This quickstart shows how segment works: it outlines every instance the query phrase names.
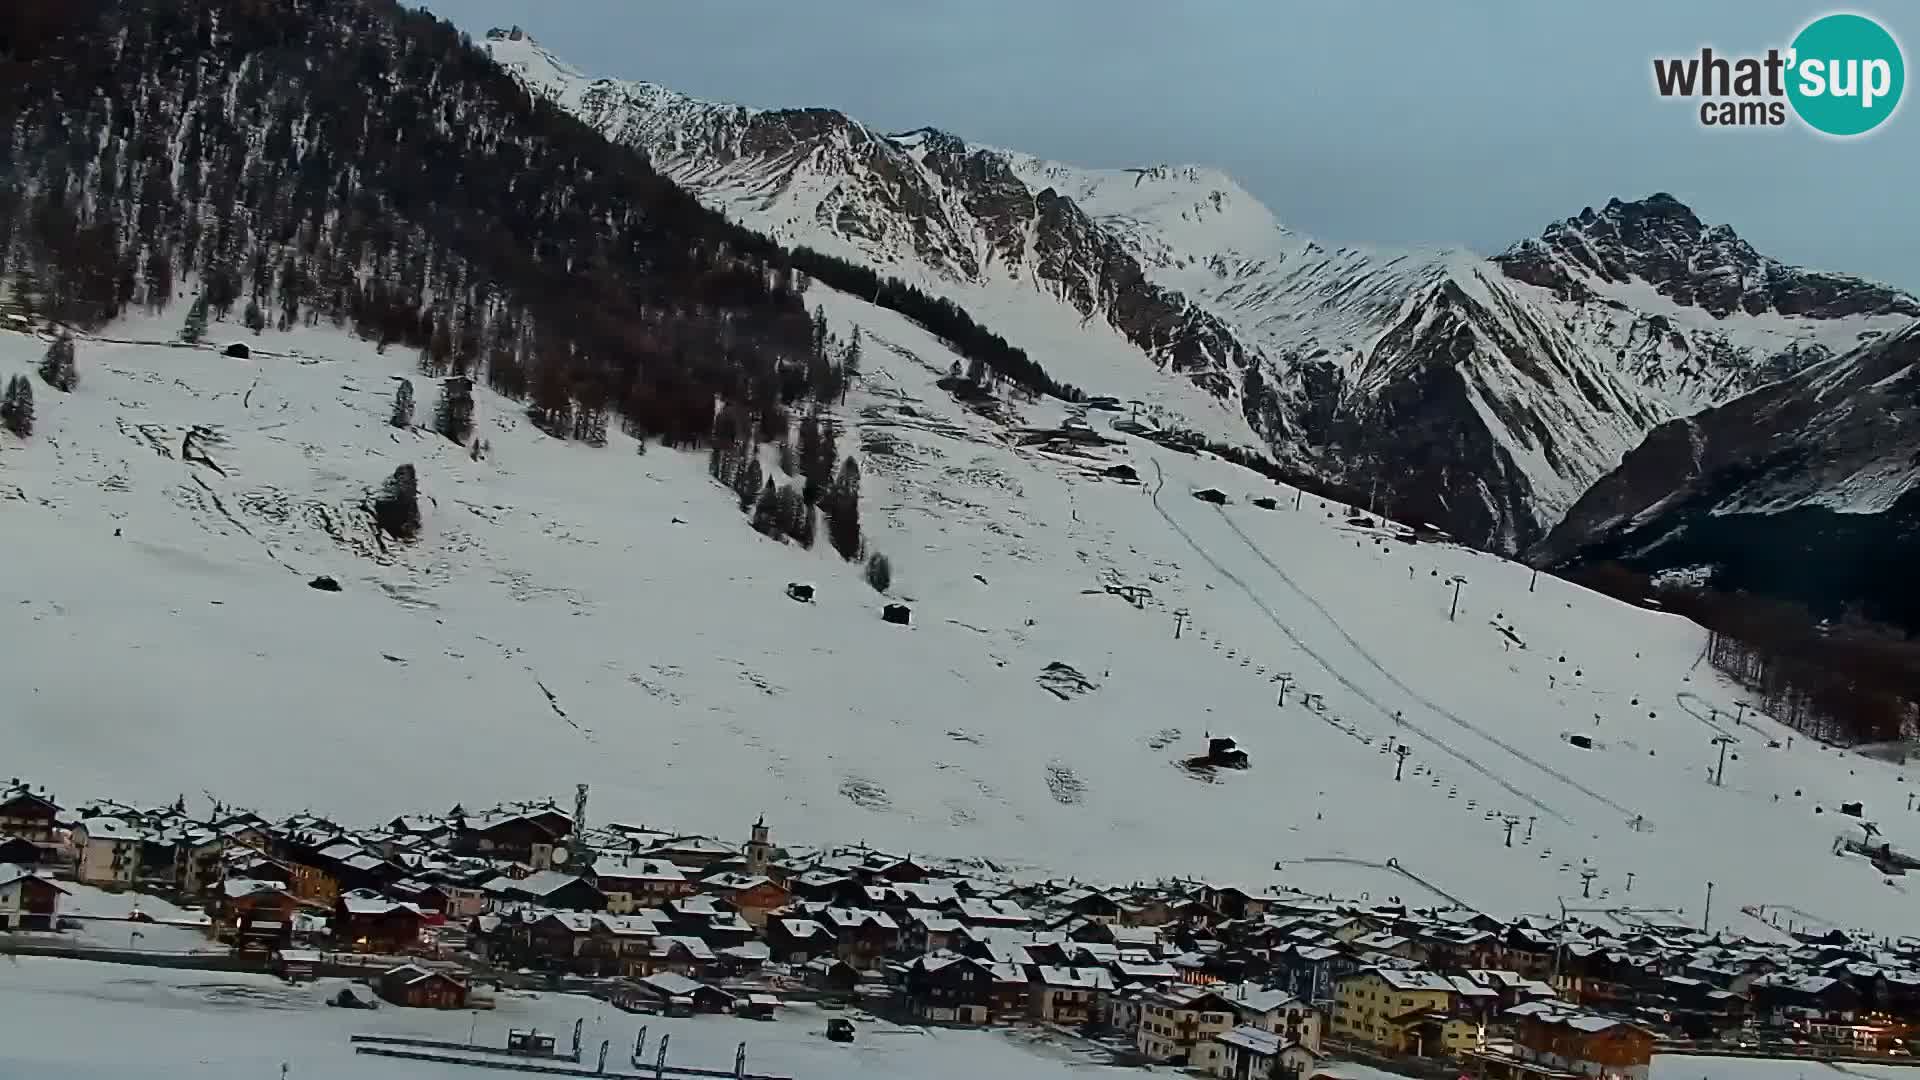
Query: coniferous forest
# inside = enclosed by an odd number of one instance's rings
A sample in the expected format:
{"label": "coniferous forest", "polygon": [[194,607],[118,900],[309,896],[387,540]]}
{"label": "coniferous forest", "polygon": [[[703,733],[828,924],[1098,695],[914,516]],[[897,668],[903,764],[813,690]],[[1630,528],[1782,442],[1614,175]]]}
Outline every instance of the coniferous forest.
{"label": "coniferous forest", "polygon": [[729,437],[784,435],[791,412],[839,398],[849,375],[847,353],[818,334],[801,298],[810,276],[859,293],[921,322],[995,377],[1039,393],[1078,396],[953,304],[815,252],[791,252],[729,222],[653,171],[639,152],[614,146],[555,108],[530,98],[453,26],[386,0],[9,0],[0,14],[0,301],[47,321],[94,328],[126,312],[180,310],[185,338],[201,336],[209,315],[259,329],[331,322],[388,346],[417,350],[427,375],[478,380],[519,401],[553,435],[600,442],[611,415],[631,434],[679,447],[711,442],[721,402]]}

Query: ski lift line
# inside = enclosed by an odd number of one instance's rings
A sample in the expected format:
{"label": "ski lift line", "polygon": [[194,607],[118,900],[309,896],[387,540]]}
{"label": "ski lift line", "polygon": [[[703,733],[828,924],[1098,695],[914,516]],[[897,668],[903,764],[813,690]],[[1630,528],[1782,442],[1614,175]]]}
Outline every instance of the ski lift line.
{"label": "ski lift line", "polygon": [[1688,705],[1689,701],[1705,703],[1706,699],[1691,691],[1682,690],[1675,693],[1676,705],[1684,712],[1698,720],[1735,744],[1741,742],[1737,736],[1713,720],[1710,715],[1703,715]]}
{"label": "ski lift line", "polygon": [[1501,748],[1513,756],[1608,807],[1626,815],[1634,816],[1633,810],[1587,787],[1568,775],[1534,758],[1511,744],[1439,705],[1413,689],[1385,668],[1360,643],[1356,641],[1319,601],[1300,586],[1252,542],[1231,518],[1221,512],[1221,518],[1257,557],[1278,575],[1289,587],[1324,617],[1329,625],[1372,667],[1401,691],[1430,710]]}
{"label": "ski lift line", "polygon": [[1549,817],[1571,826],[1571,820],[1542,800],[1518,788],[1479,762],[1457,750],[1426,730],[1406,720],[1337,670],[1334,665],[1301,639],[1245,582],[1206,551],[1160,504],[1159,493],[1164,484],[1164,474],[1155,460],[1156,485],[1150,494],[1155,510],[1187,544],[1225,578],[1235,584],[1295,646],[1314,660],[1334,679],[1357,697],[1371,705],[1385,717],[1413,733]]}
{"label": "ski lift line", "polygon": [[1436,895],[1461,908],[1474,909],[1473,905],[1439,887],[1425,878],[1401,865],[1396,857],[1382,862],[1346,857],[1300,857],[1290,861],[1306,864],[1328,863],[1361,866],[1367,868],[1390,871],[1408,878]]}

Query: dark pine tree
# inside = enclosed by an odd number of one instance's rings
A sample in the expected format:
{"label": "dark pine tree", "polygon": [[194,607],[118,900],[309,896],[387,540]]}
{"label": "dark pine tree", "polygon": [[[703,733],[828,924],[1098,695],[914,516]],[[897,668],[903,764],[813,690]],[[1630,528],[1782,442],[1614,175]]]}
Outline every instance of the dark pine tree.
{"label": "dark pine tree", "polygon": [[462,375],[443,379],[441,394],[435,409],[434,430],[456,443],[465,445],[472,433],[474,409],[472,396],[473,380]]}
{"label": "dark pine tree", "polygon": [[78,378],[75,357],[75,345],[71,333],[63,331],[49,346],[38,369],[41,376],[49,385],[63,392],[70,392],[77,386]]}
{"label": "dark pine tree", "polygon": [[852,457],[847,457],[823,502],[827,517],[827,531],[832,546],[843,558],[850,561],[858,558],[861,551],[861,531],[859,513],[860,474],[857,464]]}
{"label": "dark pine tree", "polygon": [[762,494],[763,476],[761,467],[756,457],[749,457],[744,465],[737,468],[735,472],[735,488],[740,500],[740,507],[743,512],[751,510],[755,507],[755,500]]}
{"label": "dark pine tree", "polygon": [[26,438],[32,434],[34,419],[34,406],[31,382],[26,377],[15,375],[9,379],[5,388],[4,395],[0,395],[0,424],[17,437]]}
{"label": "dark pine tree", "polygon": [[418,502],[417,479],[414,465],[406,464],[399,467],[384,483],[372,506],[375,521],[381,530],[399,539],[410,540],[418,535],[422,521]]}
{"label": "dark pine tree", "polygon": [[773,536],[781,532],[783,523],[780,491],[771,479],[768,479],[753,507],[751,523],[753,528],[764,535]]}
{"label": "dark pine tree", "polygon": [[869,556],[865,569],[865,580],[877,591],[883,593],[887,592],[892,582],[892,571],[890,561],[884,554],[876,552]]}
{"label": "dark pine tree", "polygon": [[839,377],[842,404],[854,379],[860,374],[863,357],[862,334],[859,326],[855,326],[850,341],[843,354],[840,366]]}
{"label": "dark pine tree", "polygon": [[397,386],[390,417],[391,426],[404,429],[412,425],[414,410],[414,391],[410,381],[402,377]]}

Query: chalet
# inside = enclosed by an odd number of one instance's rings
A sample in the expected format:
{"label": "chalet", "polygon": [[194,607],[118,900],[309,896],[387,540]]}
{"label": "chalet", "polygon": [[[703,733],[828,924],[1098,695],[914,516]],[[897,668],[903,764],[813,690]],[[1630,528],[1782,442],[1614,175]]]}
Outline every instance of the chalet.
{"label": "chalet", "polygon": [[1222,1080],[1263,1080],[1277,1076],[1303,1076],[1321,1061],[1321,1054],[1283,1034],[1252,1026],[1238,1026],[1213,1038],[1214,1046],[1207,1055],[1212,1060],[1207,1073]]}
{"label": "chalet", "polygon": [[441,913],[450,921],[471,913],[460,910],[464,902],[458,897],[469,891],[442,884],[430,882],[415,878],[405,878],[390,885],[384,891],[393,898],[415,904],[424,910]]}
{"label": "chalet", "polygon": [[1384,931],[1379,931],[1359,937],[1351,943],[1353,948],[1374,962],[1387,958],[1409,961],[1425,961],[1427,951],[1411,938]]}
{"label": "chalet", "polygon": [[683,836],[660,845],[646,853],[649,857],[696,870],[711,868],[720,863],[742,858],[740,850],[733,846],[712,838],[700,836]]}
{"label": "chalet", "polygon": [[1090,889],[1074,889],[1056,898],[1056,902],[1074,915],[1099,925],[1109,925],[1120,921],[1122,912],[1119,903],[1101,891]]}
{"label": "chalet", "polygon": [[659,932],[655,922],[643,917],[569,911],[548,911],[532,924],[528,933],[532,961],[549,970],[561,970],[584,975],[642,977],[656,970],[654,951]]}
{"label": "chalet", "polygon": [[372,983],[378,997],[392,1004],[404,1007],[442,1009],[461,1009],[467,1006],[468,990],[466,982],[444,971],[434,971],[412,964],[405,964],[383,971]]}
{"label": "chalet", "polygon": [[792,900],[789,891],[763,875],[729,871],[722,871],[711,875],[702,881],[701,887],[726,899],[746,922],[756,930],[765,927],[769,913],[783,908]]}
{"label": "chalet", "polygon": [[516,861],[539,867],[553,867],[555,847],[564,847],[572,832],[571,817],[551,807],[521,812],[502,812],[469,820],[463,817],[454,820],[452,850],[458,854]]}
{"label": "chalet", "polygon": [[770,958],[770,951],[763,940],[750,940],[741,944],[715,949],[717,961],[713,970],[719,976],[747,976],[757,972],[767,964]]}
{"label": "chalet", "polygon": [[1273,951],[1269,957],[1272,967],[1272,977],[1279,985],[1293,994],[1318,1006],[1334,1002],[1338,981],[1357,970],[1360,965],[1356,957],[1344,946],[1292,944]]}
{"label": "chalet", "polygon": [[717,949],[733,948],[755,939],[754,928],[744,921],[726,900],[711,895],[699,894],[671,901],[659,907],[656,919],[663,922],[669,933],[697,937]]}
{"label": "chalet", "polygon": [[649,975],[637,980],[634,988],[639,994],[652,996],[663,1009],[680,1002],[698,1013],[725,1013],[732,1010],[735,999],[732,994],[680,974],[662,972]]}
{"label": "chalet", "polygon": [[1088,1023],[1106,1012],[1105,997],[1115,989],[1110,973],[1100,968],[1080,968],[1037,965],[1032,970],[1029,998],[1029,1013],[1043,1022],[1077,1027]]}
{"label": "chalet", "polygon": [[1499,969],[1483,969],[1467,970],[1465,977],[1473,982],[1494,992],[1494,1004],[1496,1009],[1501,1011],[1532,1000],[1551,999],[1557,996],[1553,988],[1542,981],[1529,979],[1517,972]]}
{"label": "chalet", "polygon": [[916,958],[907,968],[904,983],[905,999],[909,1011],[920,1020],[938,1023],[983,1024],[988,1022],[993,1006],[994,973],[989,966],[971,958],[952,953],[935,953]]}
{"label": "chalet", "polygon": [[795,900],[807,902],[846,905],[861,902],[865,894],[864,886],[851,875],[835,871],[815,868],[787,878],[785,883]]}
{"label": "chalet", "polygon": [[1170,964],[1136,952],[1124,952],[1106,963],[1118,983],[1144,986],[1150,989],[1181,981],[1179,971]]}
{"label": "chalet", "polygon": [[498,902],[523,901],[554,909],[578,911],[606,911],[609,907],[607,896],[592,884],[577,876],[553,870],[541,870],[518,879],[504,876],[495,878],[483,887],[483,891]]}
{"label": "chalet", "polygon": [[22,784],[16,783],[0,790],[0,836],[11,836],[37,844],[52,844],[56,839],[55,831],[60,810],[44,789],[34,789]]}
{"label": "chalet", "polygon": [[940,912],[921,909],[909,909],[905,917],[905,947],[909,952],[922,955],[950,950],[970,939],[966,928],[959,920]]}
{"label": "chalet", "polygon": [[837,955],[837,941],[833,932],[816,920],[794,917],[773,916],[766,925],[766,939],[773,962],[785,964],[803,964],[820,957],[832,957]]}
{"label": "chalet", "polygon": [[1236,886],[1204,886],[1198,898],[1201,902],[1228,919],[1259,918],[1275,899],[1262,890],[1246,889]]}
{"label": "chalet", "polygon": [[271,969],[273,973],[289,982],[313,981],[317,977],[321,956],[320,952],[304,949],[283,949],[273,954]]}
{"label": "chalet", "polygon": [[826,907],[815,912],[816,918],[832,933],[835,943],[835,955],[857,970],[867,970],[877,966],[882,958],[897,948],[902,938],[898,924],[886,913],[850,908]]}
{"label": "chalet", "polygon": [[1502,1015],[1515,1026],[1511,1055],[1534,1065],[1578,1074],[1607,1077],[1611,1080],[1647,1080],[1655,1041],[1653,1032],[1632,1023],[1554,1002],[1538,1001],[1514,1007]]}
{"label": "chalet", "polygon": [[803,968],[803,978],[809,988],[826,993],[844,995],[852,993],[859,982],[860,973],[845,962],[832,957],[823,956],[807,962]]}
{"label": "chalet", "polygon": [[1766,1018],[1775,1026],[1799,1025],[1838,1028],[1852,1028],[1861,1008],[1860,993],[1848,982],[1831,976],[1789,972],[1779,972],[1758,977],[1751,985],[1752,1010],[1756,1016]]}
{"label": "chalet", "polygon": [[54,845],[35,842],[19,837],[0,834],[0,863],[8,863],[18,866],[34,866],[56,861],[57,850]]}
{"label": "chalet", "polygon": [[1017,928],[1033,925],[1035,917],[1011,899],[989,900],[985,899],[959,899],[953,905],[958,919],[966,925],[974,927],[1006,927]]}
{"label": "chalet", "polygon": [[386,824],[386,831],[396,837],[409,837],[434,842],[451,841],[455,834],[455,828],[446,821],[437,818],[412,816],[397,816]]}
{"label": "chalet", "polygon": [[1742,995],[1722,989],[1702,980],[1680,975],[1670,975],[1659,981],[1660,995],[1664,1009],[1686,1033],[1697,1038],[1710,1038],[1740,1025],[1745,1014],[1746,1000]]}
{"label": "chalet", "polygon": [[1650,956],[1584,942],[1571,942],[1560,947],[1561,961],[1554,984],[1568,1000],[1596,1009],[1628,1010],[1640,1004],[1644,987],[1652,987],[1658,980],[1650,968],[1654,960]]}
{"label": "chalet", "polygon": [[195,828],[184,833],[178,844],[175,885],[185,897],[201,897],[214,889],[222,877],[228,853],[236,849],[257,853],[264,852],[271,843],[270,833],[249,819],[236,819],[216,828]]}
{"label": "chalet", "polygon": [[1236,1027],[1236,1015],[1231,1001],[1219,992],[1201,987],[1178,985],[1163,988],[1148,994],[1142,1004],[1140,1027],[1136,1033],[1136,1048],[1151,1062],[1183,1064],[1191,1068],[1210,1071],[1217,1065],[1221,1052],[1212,1040]]}
{"label": "chalet", "polygon": [[1318,1010],[1286,991],[1266,989],[1251,989],[1243,987],[1229,998],[1238,1024],[1283,1036],[1286,1042],[1299,1044],[1316,1053],[1320,1052],[1322,1045],[1322,1015]]}
{"label": "chalet", "polygon": [[235,953],[258,952],[267,953],[288,948],[292,941],[294,918],[304,904],[278,883],[234,877],[224,880],[208,902],[208,911],[217,940],[229,943]]}
{"label": "chalet", "polygon": [[376,893],[357,891],[339,895],[333,910],[332,931],[336,947],[357,952],[390,954],[410,952],[419,946],[422,927],[427,923],[427,914],[414,904],[391,900]]}
{"label": "chalet", "polygon": [[652,973],[671,973],[690,977],[705,974],[717,963],[718,957],[709,945],[698,937],[675,935],[659,935],[654,938],[648,965]]}
{"label": "chalet", "polygon": [[926,881],[929,876],[928,870],[909,857],[901,858],[876,852],[871,853],[854,868],[857,876],[867,881],[881,881],[893,883],[917,883]]}
{"label": "chalet", "polygon": [[598,889],[605,897],[605,909],[616,914],[625,914],[693,894],[697,889],[696,883],[682,867],[663,857],[648,855],[597,859],[593,871]]}
{"label": "chalet", "polygon": [[10,863],[0,863],[0,930],[52,930],[56,925],[60,898],[68,894],[65,889],[30,868]]}

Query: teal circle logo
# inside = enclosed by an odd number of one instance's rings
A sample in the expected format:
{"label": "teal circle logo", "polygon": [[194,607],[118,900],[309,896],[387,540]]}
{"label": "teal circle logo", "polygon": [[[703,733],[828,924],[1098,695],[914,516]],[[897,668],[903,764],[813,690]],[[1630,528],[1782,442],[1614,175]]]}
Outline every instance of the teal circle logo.
{"label": "teal circle logo", "polygon": [[1868,133],[1890,118],[1898,106],[1904,87],[1904,60],[1899,45],[1890,32],[1870,18],[1849,12],[1824,16],[1805,26],[1792,42],[1788,94],[1793,109],[1807,125],[1829,136],[1850,137]]}

